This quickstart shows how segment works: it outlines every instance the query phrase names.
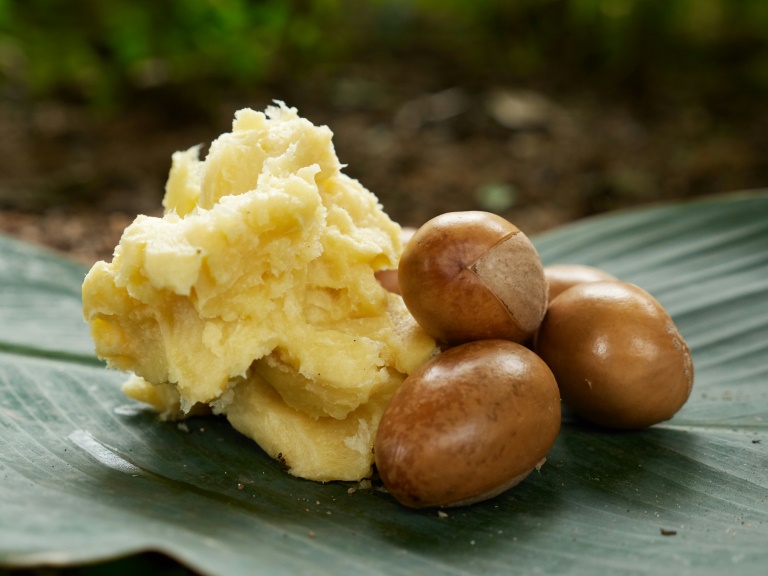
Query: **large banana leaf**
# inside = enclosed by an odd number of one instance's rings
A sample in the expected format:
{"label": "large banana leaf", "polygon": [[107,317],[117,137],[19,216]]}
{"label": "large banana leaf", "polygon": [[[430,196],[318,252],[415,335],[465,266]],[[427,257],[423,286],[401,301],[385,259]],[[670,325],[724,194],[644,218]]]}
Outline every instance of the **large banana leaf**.
{"label": "large banana leaf", "polygon": [[596,265],[648,289],[667,307],[692,348],[696,370],[695,388],[687,405],[673,420],[643,431],[615,433],[567,420],[545,466],[514,489],[490,501],[463,509],[414,511],[397,505],[387,493],[342,483],[320,484],[293,478],[220,419],[192,419],[184,425],[159,421],[154,414],[124,399],[117,387],[124,376],[107,370],[97,362],[79,308],[83,268],[9,239],[0,239],[0,567],[70,566],[157,550],[205,574],[574,574],[765,574],[768,566],[768,193],[753,193],[598,217],[534,239],[545,263],[578,262]]}

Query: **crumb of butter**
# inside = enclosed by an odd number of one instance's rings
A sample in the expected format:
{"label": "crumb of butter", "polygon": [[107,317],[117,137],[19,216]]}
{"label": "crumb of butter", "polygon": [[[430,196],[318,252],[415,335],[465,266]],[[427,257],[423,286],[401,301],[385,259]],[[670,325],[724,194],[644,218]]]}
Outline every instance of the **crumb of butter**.
{"label": "crumb of butter", "polygon": [[198,147],[174,154],[163,203],[164,217],[139,216],[124,232],[111,263],[97,262],[83,284],[84,317],[89,322],[97,353],[112,367],[134,373],[123,388],[125,393],[172,418],[209,409],[226,416],[235,428],[254,439],[270,456],[283,460],[293,475],[316,480],[358,480],[371,474],[373,437],[385,405],[402,380],[434,352],[435,343],[415,322],[399,297],[384,290],[373,275],[378,270],[396,267],[401,250],[400,227],[389,219],[373,194],[342,173],[329,128],[315,126],[281,103],[261,113],[248,109],[237,112],[232,131],[214,140],[205,159],[200,161]]}

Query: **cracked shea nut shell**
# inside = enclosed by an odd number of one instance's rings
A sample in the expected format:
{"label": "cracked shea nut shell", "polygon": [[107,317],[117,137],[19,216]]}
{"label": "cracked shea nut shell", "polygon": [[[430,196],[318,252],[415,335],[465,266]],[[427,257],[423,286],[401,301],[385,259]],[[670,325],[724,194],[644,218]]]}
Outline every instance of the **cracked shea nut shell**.
{"label": "cracked shea nut shell", "polygon": [[560,429],[561,416],[559,392],[553,375],[544,362],[528,349],[518,344],[502,340],[482,340],[457,346],[432,358],[406,378],[391,400],[380,421],[374,446],[377,469],[387,490],[401,503],[409,507],[454,506],[466,505],[493,497],[522,481],[530,471],[541,466]]}
{"label": "cracked shea nut shell", "polygon": [[582,283],[602,281],[615,281],[618,279],[604,271],[594,267],[576,264],[559,264],[559,265],[544,266],[544,273],[548,283],[549,293],[549,302],[569,288]]}
{"label": "cracked shea nut shell", "polygon": [[514,225],[498,215],[477,211],[444,213],[425,223],[413,236],[404,251],[399,264],[399,286],[405,304],[418,323],[431,335],[442,342],[453,344],[484,339],[504,339],[522,343],[536,331],[546,311],[547,303],[547,285],[540,258],[530,240]]}
{"label": "cracked shea nut shell", "polygon": [[605,427],[629,429],[646,427],[669,419],[687,402],[693,383],[693,365],[689,349],[669,315],[655,298],[637,286],[622,282],[596,282],[580,284],[569,289],[553,300],[537,335],[535,346],[536,351],[552,370],[559,386],[563,402],[584,419]]}
{"label": "cracked shea nut shell", "polygon": [[[381,285],[390,292],[400,294],[398,279],[398,269],[384,269],[376,272],[375,276]],[[416,229],[411,227],[403,227],[401,231],[401,239],[403,247],[407,246],[408,243],[416,231]]]}

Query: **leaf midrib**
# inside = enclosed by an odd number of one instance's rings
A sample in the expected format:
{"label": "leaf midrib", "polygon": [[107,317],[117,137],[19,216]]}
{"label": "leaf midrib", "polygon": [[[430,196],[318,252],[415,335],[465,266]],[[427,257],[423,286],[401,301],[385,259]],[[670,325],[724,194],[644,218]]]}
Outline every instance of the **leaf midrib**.
{"label": "leaf midrib", "polygon": [[27,345],[4,341],[0,340],[0,354],[4,353],[10,356],[19,356],[27,358],[34,358],[44,360],[59,361],[91,366],[105,366],[104,362],[98,359],[95,355],[81,354],[59,350],[42,349]]}

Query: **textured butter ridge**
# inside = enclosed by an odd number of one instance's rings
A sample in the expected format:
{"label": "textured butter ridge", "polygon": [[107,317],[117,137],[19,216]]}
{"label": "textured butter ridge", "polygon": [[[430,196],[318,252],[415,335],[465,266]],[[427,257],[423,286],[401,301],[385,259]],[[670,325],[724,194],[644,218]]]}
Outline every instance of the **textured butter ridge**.
{"label": "textured butter ridge", "polygon": [[[199,159],[199,146],[174,154],[163,204],[163,217],[139,216],[124,232],[111,263],[97,262],[83,284],[84,314],[90,325],[97,353],[111,366],[137,375],[125,392],[158,408],[159,398],[173,398],[183,413],[196,406],[214,403],[217,411],[236,413],[237,427],[264,446],[274,447],[275,414],[299,413],[286,421],[278,447],[283,455],[291,453],[290,437],[306,444],[312,435],[298,434],[298,420],[351,420],[360,438],[372,438],[384,399],[406,375],[432,353],[435,344],[413,321],[399,298],[386,292],[374,277],[375,270],[396,267],[401,249],[399,228],[384,212],[376,197],[359,183],[343,174],[327,127],[316,127],[280,102],[263,113],[247,109],[236,113],[232,131],[214,140],[204,161]],[[238,406],[238,388],[255,379],[275,391],[258,397],[279,399],[289,412],[273,409],[269,420],[260,409]],[[294,466],[298,475],[328,479],[320,459],[307,469],[299,455]],[[340,452],[361,455],[367,451],[347,437],[337,439]],[[349,469],[370,468],[370,453]],[[163,395],[142,390],[142,386],[163,386]],[[273,433],[264,431],[268,420]],[[334,444],[326,437],[322,446]]]}

